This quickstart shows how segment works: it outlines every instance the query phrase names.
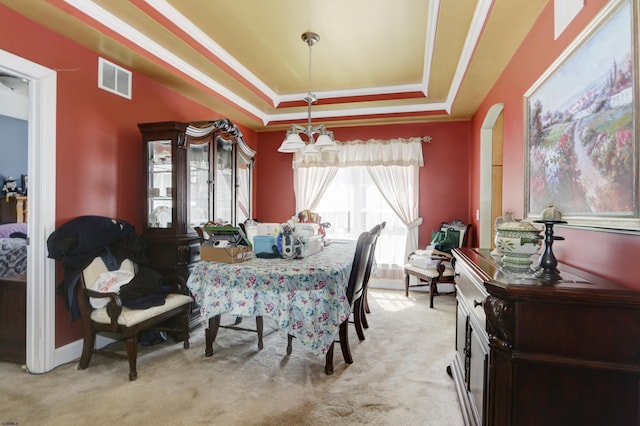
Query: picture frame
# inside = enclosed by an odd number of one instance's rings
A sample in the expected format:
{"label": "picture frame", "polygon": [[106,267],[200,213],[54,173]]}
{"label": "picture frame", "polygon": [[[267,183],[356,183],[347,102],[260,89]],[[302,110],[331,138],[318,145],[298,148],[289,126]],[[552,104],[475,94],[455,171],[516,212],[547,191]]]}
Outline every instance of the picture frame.
{"label": "picture frame", "polygon": [[603,9],[575,40],[524,95],[525,167],[525,211],[528,219],[540,219],[542,210],[552,205],[562,212],[568,226],[581,226],[636,231],[640,230],[640,199],[638,185],[638,127],[636,123],[638,90],[637,10],[633,0],[616,0],[607,4]]}

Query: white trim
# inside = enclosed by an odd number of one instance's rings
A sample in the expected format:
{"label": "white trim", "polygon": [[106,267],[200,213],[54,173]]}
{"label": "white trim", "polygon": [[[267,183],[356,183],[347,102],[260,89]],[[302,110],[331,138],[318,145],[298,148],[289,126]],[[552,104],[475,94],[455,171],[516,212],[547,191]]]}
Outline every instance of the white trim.
{"label": "white trim", "polygon": [[504,104],[500,103],[491,106],[486,115],[481,128],[480,141],[481,145],[480,160],[480,191],[479,248],[491,248],[491,242],[493,223],[491,223],[492,211],[492,196],[502,196],[502,194],[492,194],[492,183],[493,129],[497,120],[504,109]]}
{"label": "white trim", "polygon": [[554,0],[554,40],[557,40],[562,33],[584,6],[584,0]]}
{"label": "white trim", "polygon": [[425,42],[425,49],[424,62],[422,86],[424,95],[428,97],[428,85],[430,77],[431,68],[435,46],[435,42],[437,30],[437,25],[439,16],[440,0],[433,0],[429,2],[427,30]]}
{"label": "white trim", "polygon": [[[267,114],[180,58],[93,2],[85,0],[63,0],[68,4],[111,29],[167,64],[183,72],[221,96],[237,107],[246,111],[261,120],[264,125],[279,121],[306,119],[306,113]],[[340,109],[322,114],[314,111],[314,117],[322,118],[376,114],[385,114],[439,111],[450,113],[453,102],[456,97],[491,8],[492,0],[479,0],[471,24],[446,101],[435,104],[425,103],[389,107]],[[302,100],[306,94],[278,95],[223,49],[174,8],[165,0],[146,0],[147,4],[168,19],[179,24],[197,42],[230,67],[268,97],[276,108],[281,102]],[[319,99],[326,98],[361,96],[413,92],[422,92],[426,97],[433,52],[434,35],[425,34],[425,61],[422,82],[417,84],[334,91],[316,93]],[[429,0],[430,27],[435,33],[440,0]]]}
{"label": "white trim", "polygon": [[[339,110],[313,111],[313,118],[329,118],[378,114],[420,112],[448,110],[449,106],[444,103],[432,103],[424,104],[404,105],[378,107],[356,108]],[[265,115],[267,122],[295,120],[302,120],[307,118],[307,112],[297,112],[293,113],[288,113]]]}
{"label": "white trim", "polygon": [[27,288],[27,314],[26,365],[29,372],[42,373],[53,369],[57,365],[55,346],[55,262],[47,258],[46,247],[46,240],[55,227],[56,163],[56,113],[57,75],[55,71],[0,49],[0,63],[3,69],[29,80],[28,164],[29,186],[29,202],[28,217],[30,242],[28,247]]}
{"label": "white trim", "polygon": [[[450,108],[453,103],[462,83],[462,80],[467,70],[476,46],[481,35],[486,21],[488,18],[493,0],[479,0],[476,7],[474,14],[456,70],[446,102]],[[448,108],[447,112],[451,112]]]}

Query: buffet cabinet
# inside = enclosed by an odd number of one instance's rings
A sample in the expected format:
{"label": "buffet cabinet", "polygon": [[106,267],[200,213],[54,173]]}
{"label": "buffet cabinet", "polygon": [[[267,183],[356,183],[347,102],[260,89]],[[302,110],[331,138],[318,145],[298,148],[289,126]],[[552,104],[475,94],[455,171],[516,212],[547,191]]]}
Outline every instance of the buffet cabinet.
{"label": "buffet cabinet", "polygon": [[200,241],[194,227],[201,226],[212,220],[234,225],[251,217],[253,150],[247,146],[239,129],[228,118],[213,121],[195,122],[170,122],[142,123],[138,125],[142,135],[144,154],[144,210],[142,237],[146,245],[151,267],[163,273],[180,275],[186,278],[189,274],[193,264],[200,260]]}
{"label": "buffet cabinet", "polygon": [[510,273],[502,269],[497,258],[492,257],[489,250],[461,248],[454,250],[457,296],[456,352],[449,370],[454,380],[466,424],[498,425],[640,425],[640,293],[575,268],[559,264],[561,279],[553,284],[542,282],[531,275]]}

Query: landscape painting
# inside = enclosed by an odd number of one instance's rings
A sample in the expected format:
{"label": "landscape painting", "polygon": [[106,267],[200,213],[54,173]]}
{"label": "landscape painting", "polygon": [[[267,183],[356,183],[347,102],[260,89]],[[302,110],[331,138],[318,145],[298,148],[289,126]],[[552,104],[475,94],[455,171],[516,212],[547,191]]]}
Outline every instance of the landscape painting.
{"label": "landscape painting", "polygon": [[531,217],[537,215],[546,207],[553,205],[567,217],[574,217],[573,223],[618,228],[636,228],[638,224],[638,151],[635,118],[635,69],[634,26],[631,0],[616,1],[609,12],[596,19],[525,96],[526,186],[526,210]]}

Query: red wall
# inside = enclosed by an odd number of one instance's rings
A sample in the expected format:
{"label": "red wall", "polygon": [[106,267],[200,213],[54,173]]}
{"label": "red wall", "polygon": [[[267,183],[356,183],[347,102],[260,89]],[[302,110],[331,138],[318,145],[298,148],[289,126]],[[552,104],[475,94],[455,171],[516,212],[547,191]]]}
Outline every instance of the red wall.
{"label": "red wall", "polygon": [[[553,40],[553,2],[549,2],[535,25],[473,118],[472,123],[472,143],[470,209],[475,212],[479,205],[480,128],[489,108],[496,103],[504,103],[503,211],[513,210],[517,217],[523,217],[524,207],[524,135],[523,98],[525,93],[562,53],[607,2],[606,0],[586,0],[584,7],[558,40]],[[566,238],[554,244],[554,252],[560,261],[619,282],[629,287],[640,289],[640,263],[633,260],[640,256],[640,238],[636,235],[628,235],[600,230],[593,230],[558,228],[556,234]]]}
{"label": "red wall", "polygon": [[[91,214],[121,218],[135,225],[139,232],[142,228],[143,212],[142,189],[142,145],[137,123],[175,120],[194,121],[220,118],[219,114],[185,98],[141,75],[134,73],[132,81],[132,101],[97,88],[97,72],[98,54],[29,20],[0,5],[0,48],[46,67],[59,70],[57,81],[57,144],[56,223],[61,224],[77,216]],[[72,323],[61,297],[56,300],[56,348],[81,337],[81,325],[79,321]],[[240,127],[248,144],[255,148],[257,144],[255,131]]]}
{"label": "red wall", "polygon": [[[419,246],[424,246],[428,243],[433,229],[437,229],[442,221],[460,220],[469,222],[469,165],[471,132],[470,121],[457,122],[451,122],[335,128],[331,128],[337,141],[404,138],[430,136],[433,142],[423,144],[423,154],[425,166],[420,170],[420,197],[419,214],[424,220],[419,229]],[[277,149],[285,136],[285,131],[258,133],[258,160],[256,166],[257,183],[258,187],[256,218],[266,222],[281,222],[295,214],[295,198],[293,190],[293,170],[291,166],[292,154],[278,153]]]}

